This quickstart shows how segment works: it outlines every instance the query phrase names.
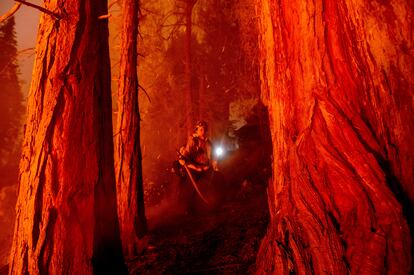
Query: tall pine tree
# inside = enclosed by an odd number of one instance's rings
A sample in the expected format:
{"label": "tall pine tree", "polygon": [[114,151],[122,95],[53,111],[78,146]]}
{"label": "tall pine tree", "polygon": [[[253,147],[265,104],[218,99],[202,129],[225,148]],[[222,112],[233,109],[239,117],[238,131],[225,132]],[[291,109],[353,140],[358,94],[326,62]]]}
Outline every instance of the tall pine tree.
{"label": "tall pine tree", "polygon": [[17,173],[19,160],[20,144],[19,132],[22,124],[22,116],[24,111],[23,102],[23,96],[20,87],[18,77],[17,54],[15,33],[14,28],[16,23],[13,16],[0,25],[0,50],[2,54],[0,56],[0,141],[0,188],[9,185],[17,183]]}
{"label": "tall pine tree", "polygon": [[20,87],[18,77],[17,54],[15,32],[15,21],[13,16],[6,21],[0,24],[0,128],[0,208],[1,212],[0,219],[0,266],[6,265],[11,242],[13,226],[9,221],[14,219],[14,209],[16,198],[14,187],[17,183],[18,175],[19,158],[21,149],[21,136],[20,131],[22,124],[22,118],[24,110],[23,105],[23,97]]}

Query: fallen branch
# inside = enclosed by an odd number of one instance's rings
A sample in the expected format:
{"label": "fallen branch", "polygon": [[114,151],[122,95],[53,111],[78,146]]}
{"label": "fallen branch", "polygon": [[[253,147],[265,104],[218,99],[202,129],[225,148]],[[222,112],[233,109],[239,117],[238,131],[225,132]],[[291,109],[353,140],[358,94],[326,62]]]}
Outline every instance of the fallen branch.
{"label": "fallen branch", "polygon": [[5,21],[16,13],[16,11],[20,8],[21,4],[22,3],[16,3],[12,8],[3,15],[0,18],[0,23],[4,22]]}
{"label": "fallen branch", "polygon": [[61,17],[60,15],[45,8],[29,2],[27,2],[23,0],[13,0],[27,6],[37,9],[42,12],[52,16],[56,18],[54,19],[61,19]]}

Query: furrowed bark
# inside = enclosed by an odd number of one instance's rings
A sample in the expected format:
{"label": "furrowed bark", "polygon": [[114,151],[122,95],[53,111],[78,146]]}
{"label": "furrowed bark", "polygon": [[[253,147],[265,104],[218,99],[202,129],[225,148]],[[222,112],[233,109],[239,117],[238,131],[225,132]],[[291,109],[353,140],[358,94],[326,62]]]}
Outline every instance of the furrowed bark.
{"label": "furrowed bark", "polygon": [[143,178],[142,177],[142,157],[140,145],[140,118],[138,100],[137,56],[138,18],[138,0],[124,0],[123,5],[123,13],[124,19],[123,26],[121,47],[120,70],[118,93],[118,124],[117,147],[117,161],[116,165],[117,179],[118,214],[120,222],[121,236],[124,254],[131,256],[136,255],[139,249],[138,244],[139,239],[145,235],[147,229],[144,205]]}
{"label": "furrowed bark", "polygon": [[267,234],[262,242],[257,263],[259,273],[288,274],[292,272],[299,274],[408,274],[411,270],[411,239],[413,228],[412,208],[414,199],[413,176],[413,113],[414,67],[412,30],[414,9],[410,1],[354,1],[350,0],[330,1],[323,0],[307,1],[258,0],[258,14],[260,19],[261,75],[263,98],[269,109],[273,146],[273,177],[268,190],[271,219]]}
{"label": "furrowed bark", "polygon": [[58,21],[47,15],[41,15],[36,51],[36,56],[27,110],[28,114],[24,137],[22,160],[20,164],[20,177],[18,201],[16,207],[16,220],[10,260],[9,274],[87,274],[108,272],[124,274],[127,270],[123,262],[118,226],[116,204],[116,190],[114,170],[111,111],[110,72],[108,41],[108,24],[106,20],[98,20],[98,16],[107,13],[107,2],[94,0],[62,1],[45,2],[45,7],[63,16]]}

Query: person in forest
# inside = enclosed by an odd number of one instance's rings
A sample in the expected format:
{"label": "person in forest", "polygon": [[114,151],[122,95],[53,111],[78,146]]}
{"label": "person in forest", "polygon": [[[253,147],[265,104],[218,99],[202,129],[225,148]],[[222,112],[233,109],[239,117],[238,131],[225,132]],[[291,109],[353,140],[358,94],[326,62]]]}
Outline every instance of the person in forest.
{"label": "person in forest", "polygon": [[188,168],[193,170],[197,172],[204,172],[209,170],[216,163],[212,159],[212,145],[210,141],[207,136],[208,124],[204,121],[199,121],[195,126],[193,134],[188,138],[186,146],[180,147],[180,156],[179,163],[182,165],[187,165]]}
{"label": "person in forest", "polygon": [[[185,204],[189,214],[198,212],[197,207],[199,211],[203,204],[200,200],[204,200],[204,197],[200,199],[203,195],[196,195],[196,188],[190,181],[195,180],[197,186],[207,192],[211,192],[211,190],[205,190],[211,188],[212,173],[217,170],[217,163],[212,156],[212,144],[207,136],[208,126],[205,121],[200,121],[195,125],[193,134],[188,137],[186,145],[180,148],[178,153],[179,159],[174,162],[174,170],[180,178],[180,184],[175,186],[180,201]],[[189,174],[191,174],[191,179],[190,178]]]}

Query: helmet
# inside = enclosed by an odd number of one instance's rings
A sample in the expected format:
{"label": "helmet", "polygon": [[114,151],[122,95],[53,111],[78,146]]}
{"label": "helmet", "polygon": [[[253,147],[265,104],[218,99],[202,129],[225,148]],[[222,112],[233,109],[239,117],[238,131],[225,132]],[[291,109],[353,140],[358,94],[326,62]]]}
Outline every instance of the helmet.
{"label": "helmet", "polygon": [[197,122],[194,128],[194,132],[195,131],[199,128],[201,127],[205,129],[206,130],[208,129],[208,125],[205,121],[201,120]]}

